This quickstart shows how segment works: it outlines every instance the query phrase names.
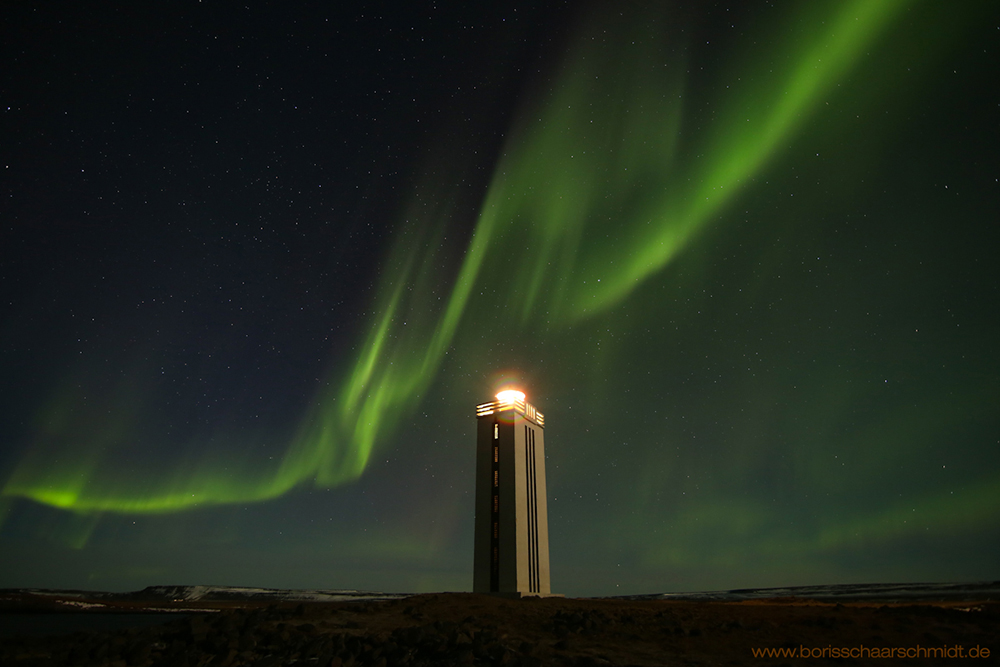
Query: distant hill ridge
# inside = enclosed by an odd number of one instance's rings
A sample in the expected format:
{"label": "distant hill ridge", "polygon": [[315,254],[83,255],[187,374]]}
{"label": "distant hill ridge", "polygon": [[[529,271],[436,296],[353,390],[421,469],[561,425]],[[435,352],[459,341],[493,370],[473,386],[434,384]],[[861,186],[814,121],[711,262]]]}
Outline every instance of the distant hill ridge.
{"label": "distant hill ridge", "polygon": [[[708,600],[728,601],[793,598],[833,601],[873,601],[894,602],[974,599],[986,601],[1000,601],[1000,580],[987,582],[842,584],[744,589],[721,591],[640,594],[635,595],[609,596],[609,599],[650,600]],[[279,589],[237,586],[181,585],[156,585],[132,592],[122,593],[73,590],[17,589],[0,590],[0,595],[25,594],[47,597],[126,600],[139,602],[254,601],[260,602],[273,601],[323,602],[387,600],[411,597],[412,593],[390,593],[344,589]]]}
{"label": "distant hill ridge", "polygon": [[337,601],[393,599],[405,597],[409,594],[370,592],[345,589],[319,590],[274,589],[253,587],[192,585],[194,586],[151,586],[137,592],[129,594],[137,599],[162,599],[178,601],[249,600],[271,599],[277,601]]}
{"label": "distant hill ridge", "polygon": [[688,593],[670,593],[618,596],[624,599],[636,599],[729,600],[727,601],[782,598],[799,598],[830,601],[878,601],[893,602],[965,599],[976,599],[992,601],[1000,600],[1000,581],[988,582],[940,583],[837,584],[833,585],[799,586]]}

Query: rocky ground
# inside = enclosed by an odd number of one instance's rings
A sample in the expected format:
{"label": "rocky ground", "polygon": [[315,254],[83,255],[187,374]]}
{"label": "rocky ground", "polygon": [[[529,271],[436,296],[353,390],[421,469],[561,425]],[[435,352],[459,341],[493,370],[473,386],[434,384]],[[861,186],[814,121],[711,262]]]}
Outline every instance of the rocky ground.
{"label": "rocky ground", "polygon": [[[987,649],[992,655],[973,663],[992,664],[1000,653],[1000,603],[968,601],[926,602],[903,604],[855,603],[835,604],[795,599],[731,602],[547,598],[515,600],[475,594],[443,593],[383,601],[272,604],[258,607],[200,600],[198,607],[217,609],[147,628],[42,638],[16,637],[0,642],[0,666],[85,665],[199,667],[209,665],[220,667],[298,665],[323,667],[475,665],[670,665],[801,664],[800,657],[754,657],[755,649],[830,649],[943,647],[950,650]],[[884,658],[847,658],[851,664],[885,664]]]}

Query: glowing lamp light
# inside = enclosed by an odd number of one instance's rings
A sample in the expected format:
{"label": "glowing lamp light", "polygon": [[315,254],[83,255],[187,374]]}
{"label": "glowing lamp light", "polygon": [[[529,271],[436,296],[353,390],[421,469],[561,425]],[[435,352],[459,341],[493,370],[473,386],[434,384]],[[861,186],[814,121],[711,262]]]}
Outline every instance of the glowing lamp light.
{"label": "glowing lamp light", "polygon": [[497,393],[495,401],[480,404],[476,406],[477,417],[483,417],[500,412],[514,411],[523,415],[540,427],[544,427],[544,417],[536,408],[525,401],[525,393],[519,390],[509,389]]}
{"label": "glowing lamp light", "polygon": [[522,403],[525,401],[525,395],[523,392],[516,390],[504,390],[495,395],[500,404]]}

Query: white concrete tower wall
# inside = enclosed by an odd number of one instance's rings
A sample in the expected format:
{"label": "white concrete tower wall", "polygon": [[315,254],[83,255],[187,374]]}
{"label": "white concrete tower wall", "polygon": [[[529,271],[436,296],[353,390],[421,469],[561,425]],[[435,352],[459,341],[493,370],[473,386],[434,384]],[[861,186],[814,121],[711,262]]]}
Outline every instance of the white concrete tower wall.
{"label": "white concrete tower wall", "polygon": [[550,594],[546,490],[544,460],[544,429],[517,414],[514,426],[514,436],[515,496],[518,500],[516,509],[517,559],[517,592],[532,594]]}
{"label": "white concrete tower wall", "polygon": [[543,416],[520,395],[520,400],[506,401],[500,399],[478,406],[474,563],[474,591],[519,595],[550,595],[550,584]]}

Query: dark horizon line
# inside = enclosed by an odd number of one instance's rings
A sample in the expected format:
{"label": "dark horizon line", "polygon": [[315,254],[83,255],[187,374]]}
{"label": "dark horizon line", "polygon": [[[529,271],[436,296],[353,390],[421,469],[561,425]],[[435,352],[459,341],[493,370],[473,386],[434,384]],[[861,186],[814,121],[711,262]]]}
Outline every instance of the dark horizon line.
{"label": "dark horizon line", "polygon": [[[991,598],[1000,599],[1000,580],[965,582],[915,582],[827,584],[747,588],[709,591],[667,592],[602,596],[572,596],[578,599],[662,600],[721,600],[799,598],[852,600],[875,600],[894,596],[909,600],[924,599],[943,599],[967,597],[970,593],[991,594]],[[471,591],[392,592],[351,589],[330,589],[312,588],[294,589],[248,586],[188,584],[182,585],[152,585],[136,591],[117,592],[76,589],[53,589],[32,587],[0,588],[0,596],[15,594],[28,594],[78,596],[91,596],[105,598],[123,598],[158,595],[165,598],[176,599],[176,594],[206,588],[203,594],[188,599],[205,601],[215,599],[214,595],[223,594],[232,597],[265,597],[277,600],[303,600],[303,595],[316,594],[370,600],[373,596],[389,599],[422,595],[447,594],[471,594]]]}

